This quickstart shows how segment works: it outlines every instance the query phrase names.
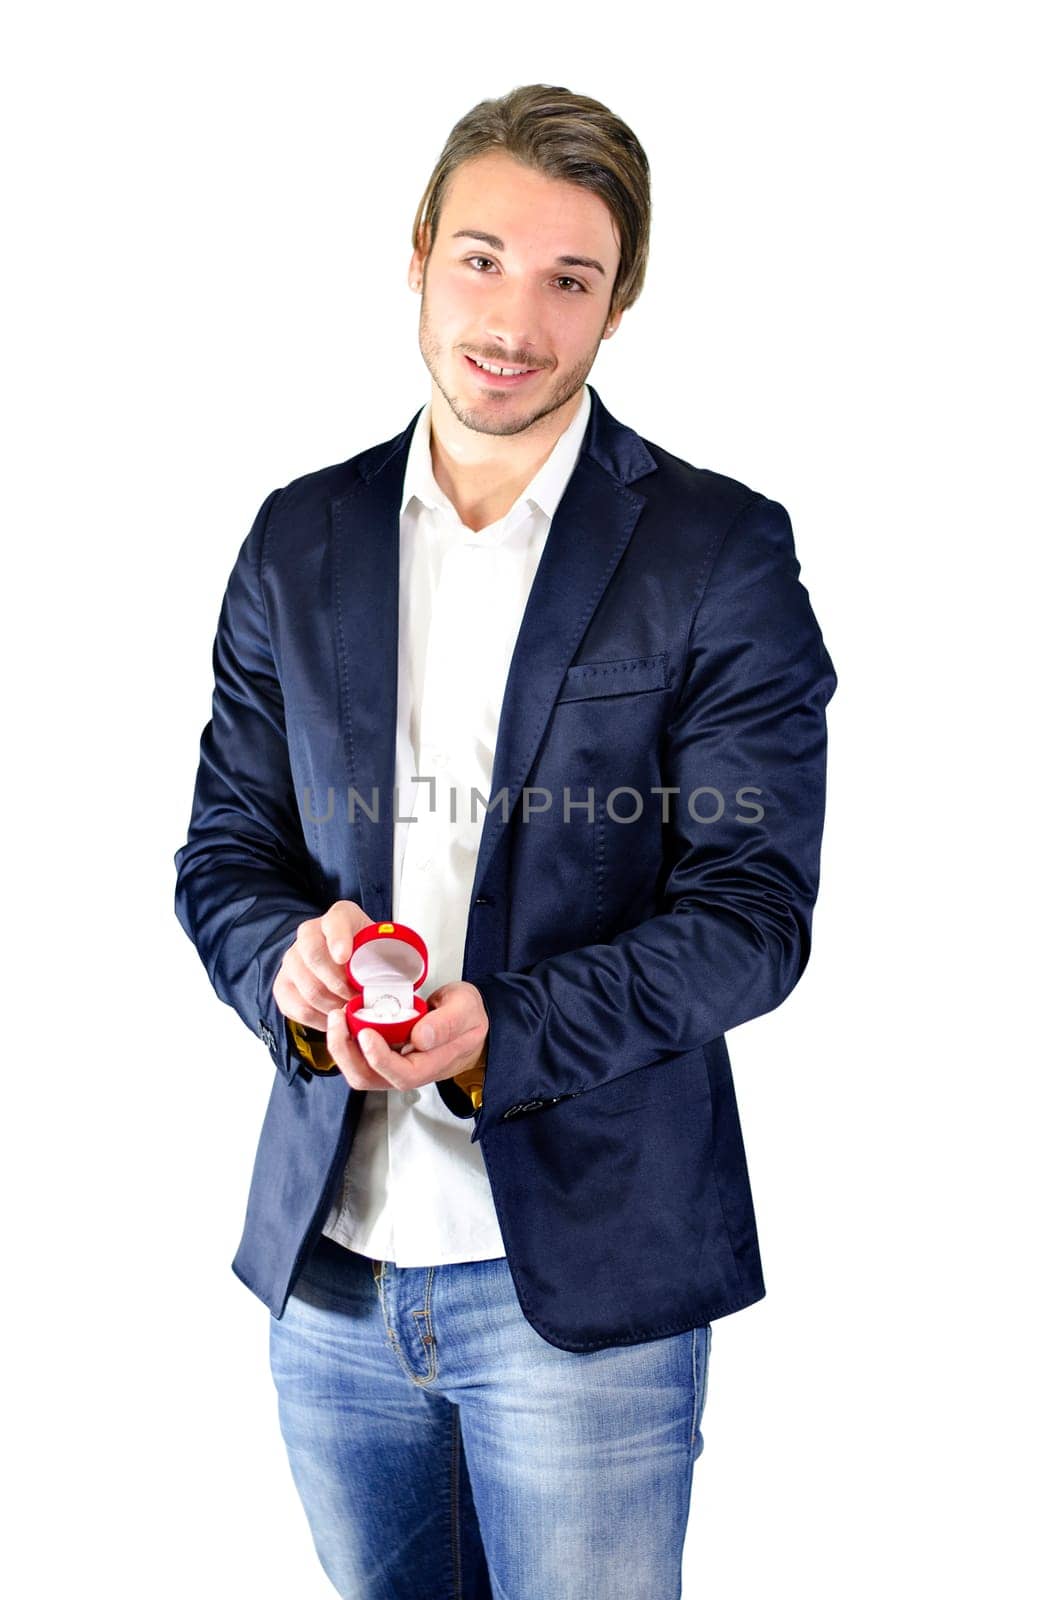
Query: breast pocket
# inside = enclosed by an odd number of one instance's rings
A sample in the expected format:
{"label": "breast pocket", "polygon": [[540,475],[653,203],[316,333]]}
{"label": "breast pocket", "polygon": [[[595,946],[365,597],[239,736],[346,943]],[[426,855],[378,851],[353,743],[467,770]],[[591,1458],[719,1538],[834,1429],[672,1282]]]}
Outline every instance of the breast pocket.
{"label": "breast pocket", "polygon": [[662,652],[654,656],[585,662],[572,666],[567,670],[556,699],[556,704],[589,699],[613,698],[664,690],[667,686],[668,652]]}

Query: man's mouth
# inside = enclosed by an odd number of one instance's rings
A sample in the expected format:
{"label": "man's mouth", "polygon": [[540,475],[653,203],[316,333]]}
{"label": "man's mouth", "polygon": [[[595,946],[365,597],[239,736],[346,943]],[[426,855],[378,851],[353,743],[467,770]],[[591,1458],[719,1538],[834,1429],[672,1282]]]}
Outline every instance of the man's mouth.
{"label": "man's mouth", "polygon": [[532,378],[540,369],[529,367],[509,367],[498,363],[481,361],[477,358],[465,355],[465,359],[481,380],[491,387],[514,387]]}

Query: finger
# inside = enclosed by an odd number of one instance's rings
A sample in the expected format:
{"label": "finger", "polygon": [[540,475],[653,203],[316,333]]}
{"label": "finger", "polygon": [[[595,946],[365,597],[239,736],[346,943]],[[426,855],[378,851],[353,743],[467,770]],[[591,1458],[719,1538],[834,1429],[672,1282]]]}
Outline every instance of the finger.
{"label": "finger", "polygon": [[429,1050],[457,1039],[475,1025],[480,1018],[479,1008],[472,1004],[472,991],[464,984],[443,985],[428,998],[429,1012],[416,1023],[409,1037],[418,1049]]}
{"label": "finger", "polygon": [[326,1029],[328,1012],[308,1003],[285,974],[281,972],[273,987],[273,996],[282,1014],[294,1022],[323,1031]]}
{"label": "finger", "polygon": [[288,951],[281,970],[299,993],[303,1002],[320,1011],[329,1011],[350,998],[353,992],[348,982],[342,975],[340,970],[327,961],[326,974],[320,974],[319,965],[314,967],[307,964],[301,945],[297,944]]}
{"label": "finger", "polygon": [[[300,925],[297,938],[289,954],[298,965],[291,975],[308,1000],[319,1005],[324,996],[330,994],[338,1001],[352,998],[353,990],[344,966],[333,961],[322,928],[323,919],[312,919]],[[310,976],[320,988],[316,994],[300,982],[303,976]]]}
{"label": "finger", "polygon": [[374,1029],[360,1030],[357,1036],[357,1043],[370,1069],[386,1079],[389,1086],[398,1089],[405,1089],[412,1086],[409,1080],[408,1068],[402,1055],[392,1049],[386,1040]]}
{"label": "finger", "polygon": [[334,963],[343,968],[350,959],[355,934],[372,920],[356,902],[345,900],[335,903],[318,922],[324,945]]}
{"label": "finger", "polygon": [[418,1081],[431,1081],[451,1075],[451,1070],[460,1071],[464,1065],[470,1065],[479,1056],[486,1029],[469,1029],[448,1043],[420,1053],[417,1058]]}
{"label": "finger", "polygon": [[375,1071],[366,1059],[355,1038],[350,1034],[346,1021],[344,1008],[339,1008],[328,1014],[326,1031],[328,1051],[346,1078],[351,1087],[364,1090],[384,1090],[393,1087],[388,1079]]}

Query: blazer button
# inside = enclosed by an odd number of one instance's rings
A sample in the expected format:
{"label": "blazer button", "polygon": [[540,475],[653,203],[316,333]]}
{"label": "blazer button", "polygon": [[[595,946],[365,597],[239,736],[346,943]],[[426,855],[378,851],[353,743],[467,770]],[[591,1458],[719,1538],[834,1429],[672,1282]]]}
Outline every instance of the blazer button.
{"label": "blazer button", "polygon": [[530,1102],[518,1103],[507,1109],[502,1116],[502,1120],[506,1120],[530,1111],[539,1109],[546,1103],[542,1100],[535,1100]]}

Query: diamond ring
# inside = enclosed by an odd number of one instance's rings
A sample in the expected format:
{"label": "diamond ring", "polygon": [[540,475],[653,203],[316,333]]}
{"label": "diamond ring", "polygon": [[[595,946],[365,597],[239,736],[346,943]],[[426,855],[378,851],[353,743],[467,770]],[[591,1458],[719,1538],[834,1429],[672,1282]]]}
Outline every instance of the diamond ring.
{"label": "diamond ring", "polygon": [[393,1018],[400,1014],[402,1007],[397,997],[390,994],[384,994],[376,998],[368,1011],[369,1016],[381,1018]]}

